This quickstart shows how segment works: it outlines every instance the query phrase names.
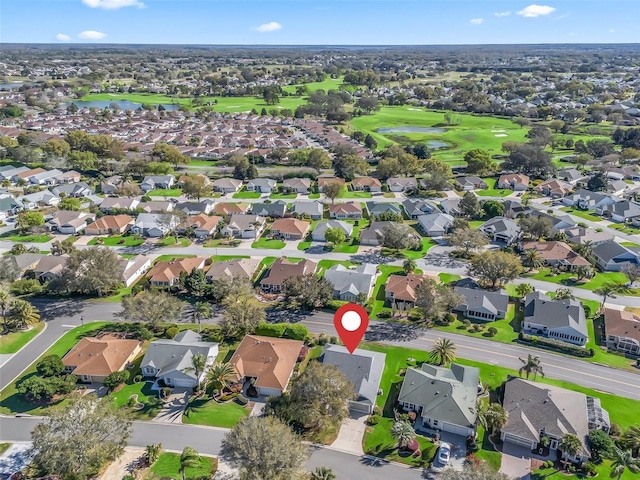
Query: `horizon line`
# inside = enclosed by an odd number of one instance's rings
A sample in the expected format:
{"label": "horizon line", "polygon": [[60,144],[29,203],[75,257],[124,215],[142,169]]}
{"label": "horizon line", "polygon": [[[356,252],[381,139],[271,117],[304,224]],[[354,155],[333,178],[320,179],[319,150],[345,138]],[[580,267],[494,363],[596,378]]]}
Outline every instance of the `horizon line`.
{"label": "horizon line", "polygon": [[574,46],[583,45],[596,45],[601,46],[605,45],[616,46],[633,46],[640,45],[640,42],[561,42],[519,43],[453,43],[431,44],[325,44],[269,44],[249,43],[245,44],[235,43],[214,43],[210,44],[204,43],[151,43],[129,42],[11,42],[0,42],[1,46],[31,45],[36,46],[128,46],[195,46],[218,47],[268,47],[272,48],[295,47],[392,47],[459,47],[466,46],[470,47],[505,46],[557,46],[570,45]]}

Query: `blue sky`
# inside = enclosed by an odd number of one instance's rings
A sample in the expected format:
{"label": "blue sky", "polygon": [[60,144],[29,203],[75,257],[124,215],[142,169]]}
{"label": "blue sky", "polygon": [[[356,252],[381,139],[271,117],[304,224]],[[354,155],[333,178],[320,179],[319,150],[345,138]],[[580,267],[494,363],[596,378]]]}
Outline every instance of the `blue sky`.
{"label": "blue sky", "polygon": [[537,0],[533,2],[481,0],[346,0],[336,1],[292,0],[45,0],[2,0],[0,6],[0,42],[41,43],[249,44],[351,44],[364,45],[417,44],[604,43],[640,43],[640,34],[636,23],[640,17],[640,0]]}

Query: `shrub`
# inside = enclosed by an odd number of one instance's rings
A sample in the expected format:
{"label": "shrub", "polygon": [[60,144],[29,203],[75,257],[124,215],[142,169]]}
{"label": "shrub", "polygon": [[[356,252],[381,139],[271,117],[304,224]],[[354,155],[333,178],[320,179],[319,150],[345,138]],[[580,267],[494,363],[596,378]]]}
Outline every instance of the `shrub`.
{"label": "shrub", "polygon": [[140,383],[142,381],[143,377],[141,374],[139,374],[134,377],[134,382],[136,383]]}
{"label": "shrub", "polygon": [[24,380],[18,387],[18,392],[35,399],[49,399],[58,394],[67,394],[73,391],[76,387],[76,377],[73,375],[65,375],[63,376],[41,377],[37,376],[33,376]]}
{"label": "shrub", "polygon": [[373,413],[376,415],[380,415],[382,414],[382,410],[380,406],[376,405],[373,409]]}
{"label": "shrub", "polygon": [[287,324],[283,323],[270,324],[265,322],[260,322],[256,328],[255,333],[257,335],[265,336],[270,337],[276,337],[280,338],[284,335]]}
{"label": "shrub", "polygon": [[170,387],[163,387],[161,391],[162,396],[163,398],[167,398],[171,395],[171,391],[172,391]]}
{"label": "shrub", "polygon": [[558,340],[530,335],[520,332],[519,337],[519,341],[525,343],[534,343],[538,346],[543,348],[573,355],[579,357],[592,357],[595,353],[592,349],[588,349],[566,343]]}
{"label": "shrub", "polygon": [[64,365],[61,359],[58,355],[49,355],[38,362],[36,366],[36,370],[40,376],[44,377],[48,377],[61,375],[64,371]]}
{"label": "shrub", "polygon": [[114,372],[110,374],[104,379],[103,384],[106,387],[111,390],[124,383],[128,380],[130,375],[129,371],[123,370],[125,371]]}
{"label": "shrub", "polygon": [[43,287],[38,280],[34,279],[23,279],[15,281],[11,284],[10,289],[11,293],[15,295],[25,295],[29,294],[40,293],[43,291]]}
{"label": "shrub", "polygon": [[234,392],[232,393],[226,394],[221,396],[220,399],[223,401],[228,401],[233,399],[237,397],[238,395],[239,394]]}
{"label": "shrub", "polygon": [[465,328],[467,328],[471,326],[471,321],[468,319],[464,319],[462,323]]}
{"label": "shrub", "polygon": [[165,336],[170,339],[172,339],[179,333],[179,329],[176,327],[168,327],[165,332]]}
{"label": "shrub", "polygon": [[136,394],[132,394],[128,399],[127,404],[128,407],[134,407],[138,403]]}
{"label": "shrub", "polygon": [[487,331],[487,332],[490,337],[494,337],[498,332],[497,328],[493,327],[489,327]]}
{"label": "shrub", "polygon": [[411,311],[408,316],[408,319],[411,321],[419,321],[422,319],[422,315],[418,312],[414,311]]}
{"label": "shrub", "polygon": [[299,324],[288,324],[285,329],[284,333],[284,337],[295,340],[300,340],[300,341],[304,340],[310,335],[306,326]]}
{"label": "shrub", "polygon": [[444,325],[451,325],[454,321],[455,323],[455,316],[449,313],[445,315],[442,321]]}
{"label": "shrub", "polygon": [[386,319],[391,318],[391,312],[389,311],[381,311],[377,313],[377,318]]}
{"label": "shrub", "polygon": [[237,403],[244,406],[245,405],[247,405],[248,401],[248,399],[241,394],[238,394],[235,400],[236,402]]}
{"label": "shrub", "polygon": [[478,323],[474,324],[473,325],[471,329],[474,333],[477,333],[483,330],[484,329],[484,325],[482,324],[476,324]]}
{"label": "shrub", "polygon": [[368,424],[372,426],[378,424],[380,420],[380,416],[378,415],[370,415],[368,419]]}
{"label": "shrub", "polygon": [[335,311],[345,304],[350,303],[346,301],[332,299],[325,303],[325,308]]}

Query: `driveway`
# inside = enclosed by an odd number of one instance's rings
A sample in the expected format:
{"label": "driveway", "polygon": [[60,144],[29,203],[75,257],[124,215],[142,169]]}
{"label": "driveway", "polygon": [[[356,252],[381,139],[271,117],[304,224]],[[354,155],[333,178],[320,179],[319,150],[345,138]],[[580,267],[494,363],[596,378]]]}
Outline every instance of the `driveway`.
{"label": "driveway", "polygon": [[172,389],[172,393],[165,402],[162,409],[153,420],[154,422],[171,423],[175,423],[182,424],[182,415],[188,403],[189,397],[191,392],[191,388],[179,388],[177,387]]}
{"label": "driveway", "polygon": [[362,442],[366,427],[366,421],[369,415],[358,412],[351,412],[350,417],[344,420],[342,424],[336,440],[331,444],[331,448],[352,454],[363,455]]}
{"label": "driveway", "polygon": [[503,449],[500,472],[509,476],[510,478],[518,480],[530,480],[531,454],[529,449],[525,447],[521,447],[509,444],[505,444]]}

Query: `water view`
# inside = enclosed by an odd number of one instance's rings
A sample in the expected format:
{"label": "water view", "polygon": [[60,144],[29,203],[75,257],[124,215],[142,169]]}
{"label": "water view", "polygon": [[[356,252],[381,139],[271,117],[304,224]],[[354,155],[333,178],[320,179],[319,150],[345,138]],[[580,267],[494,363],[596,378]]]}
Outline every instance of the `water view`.
{"label": "water view", "polygon": [[19,88],[25,84],[22,82],[11,82],[9,83],[0,83],[0,90],[14,90]]}
{"label": "water view", "polygon": [[433,149],[437,149],[449,147],[449,144],[446,142],[438,140],[431,140],[426,142],[426,144],[429,148]]}
{"label": "water view", "polygon": [[379,133],[419,133],[436,134],[440,134],[445,133],[446,130],[444,128],[430,127],[423,127],[405,126],[403,127],[389,127],[381,128],[376,131]]}
{"label": "water view", "polygon": [[[80,108],[90,108],[92,107],[100,109],[109,108],[114,104],[118,106],[122,110],[136,110],[142,107],[142,104],[125,100],[107,100],[101,101],[96,100],[92,101],[79,101],[69,102],[76,104]],[[179,105],[175,104],[162,104],[166,111],[174,111],[179,109]],[[153,105],[156,109],[158,105]]]}

